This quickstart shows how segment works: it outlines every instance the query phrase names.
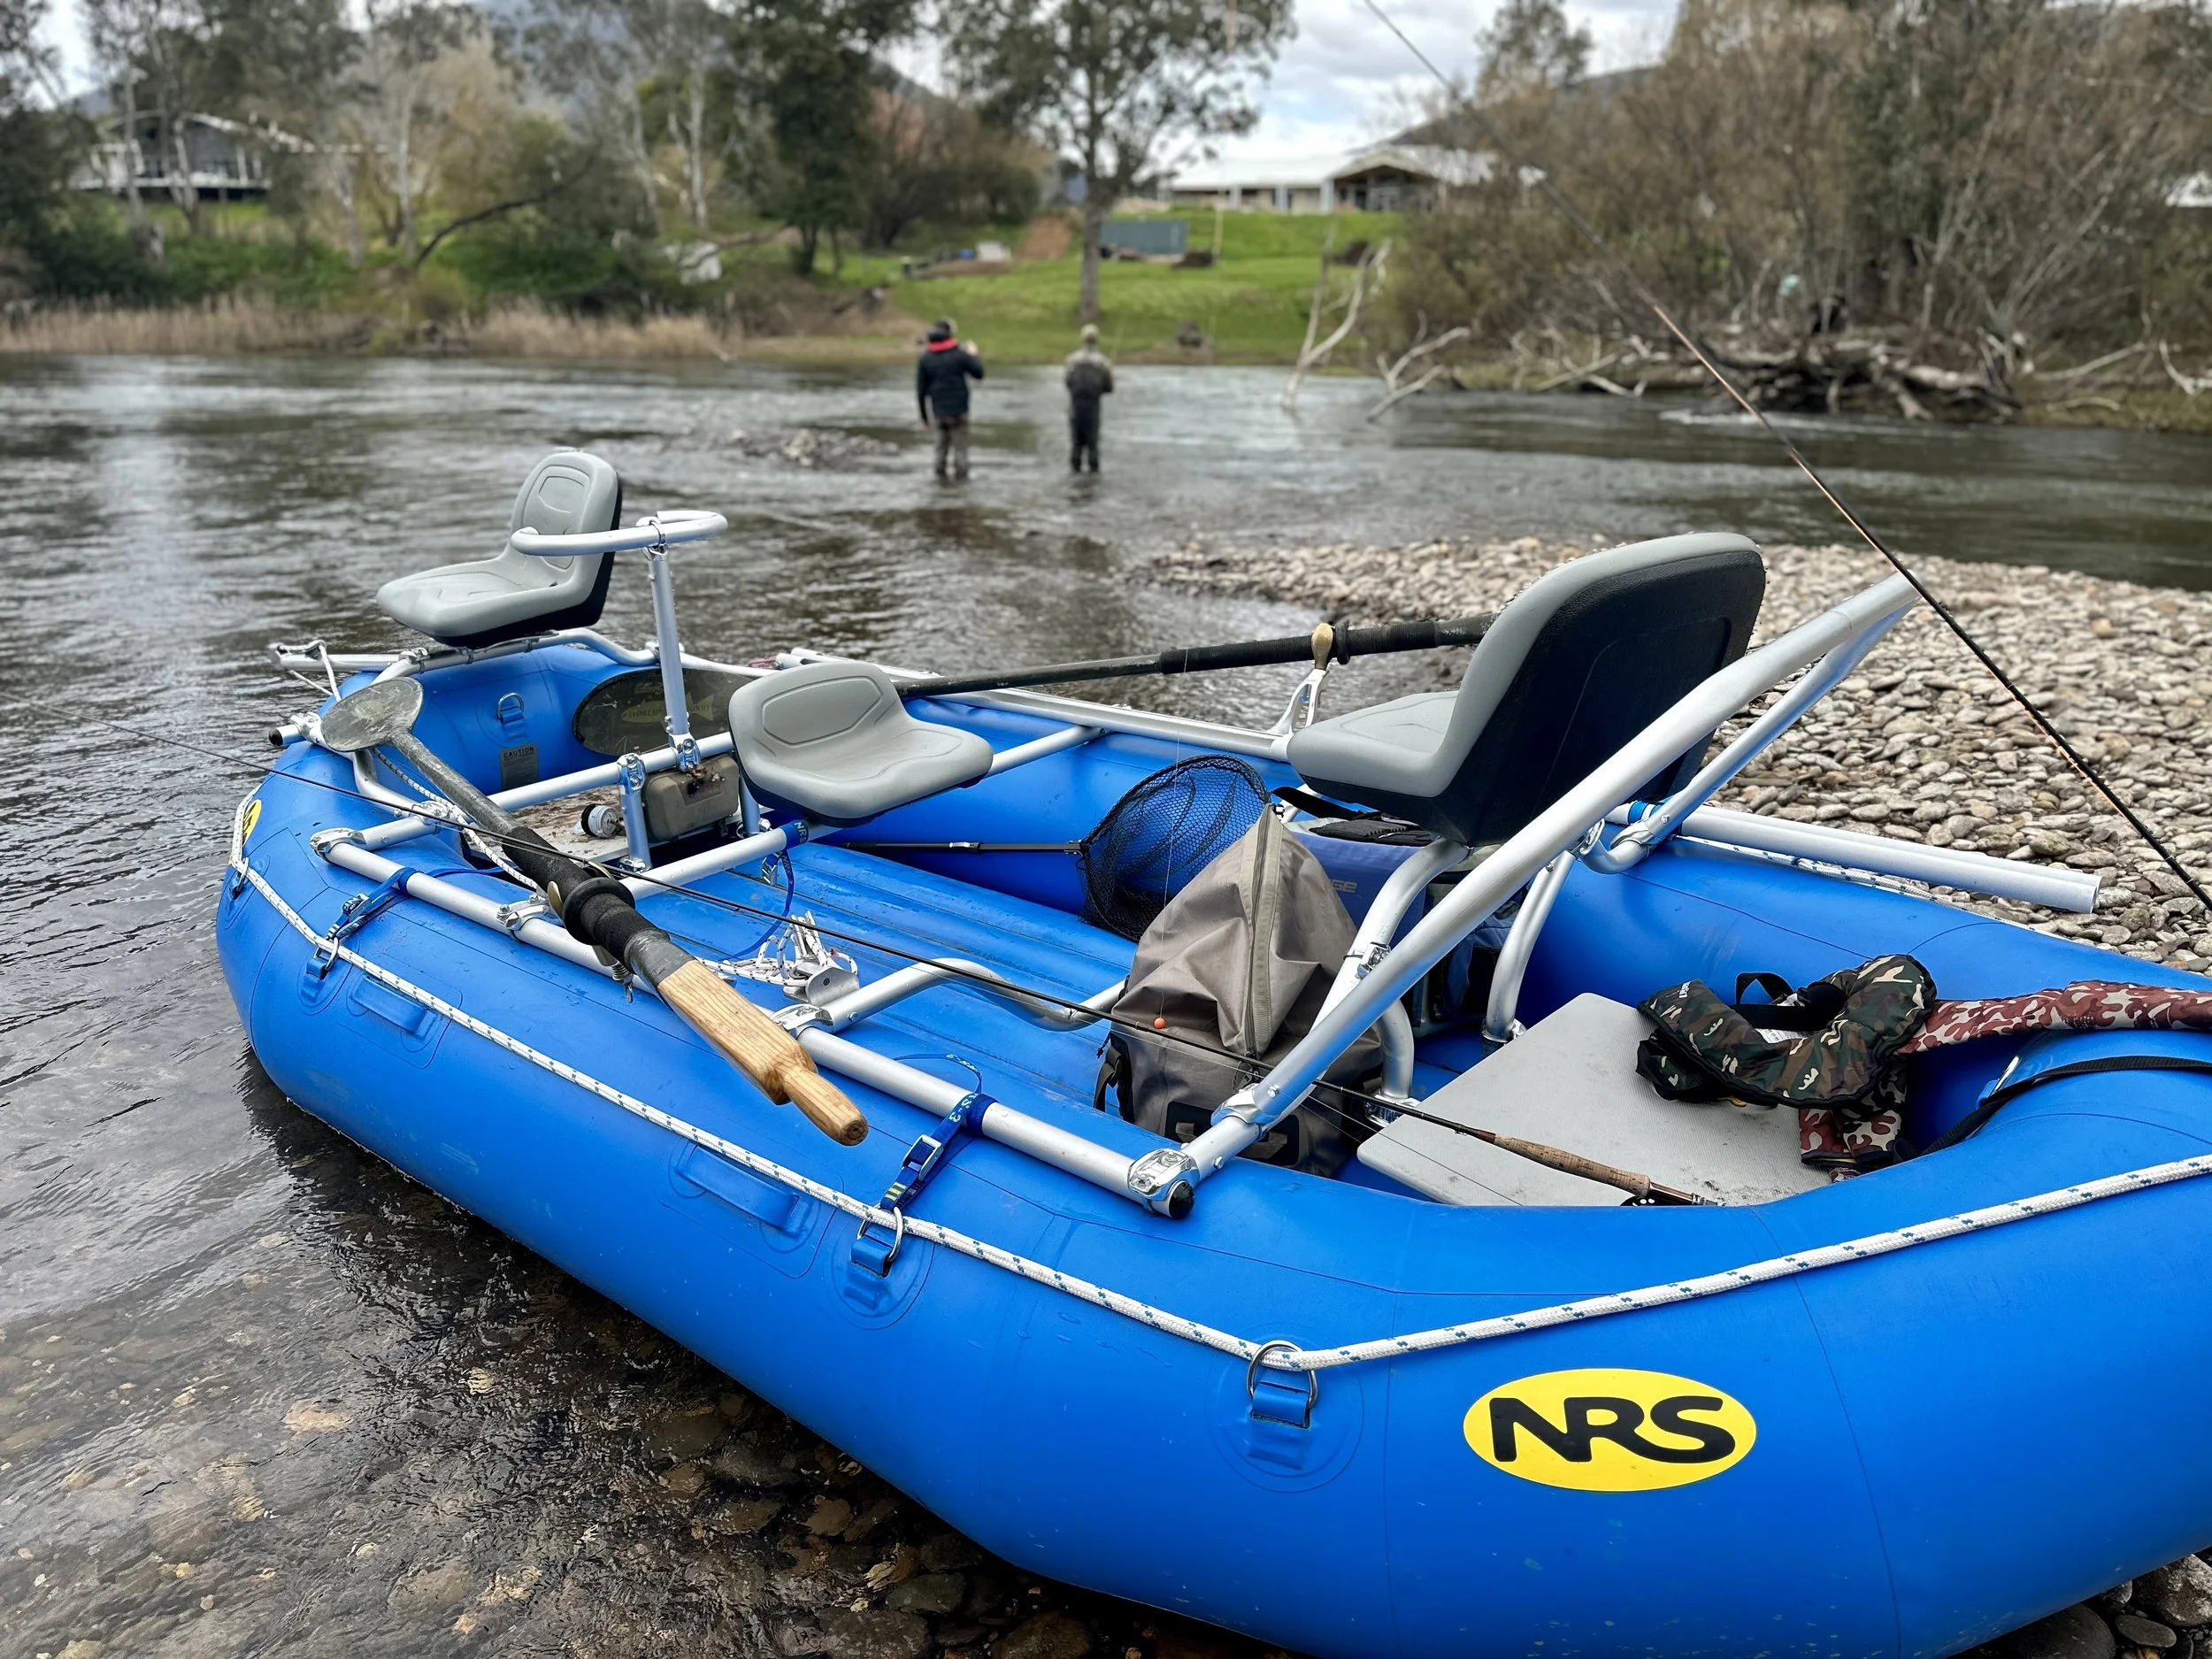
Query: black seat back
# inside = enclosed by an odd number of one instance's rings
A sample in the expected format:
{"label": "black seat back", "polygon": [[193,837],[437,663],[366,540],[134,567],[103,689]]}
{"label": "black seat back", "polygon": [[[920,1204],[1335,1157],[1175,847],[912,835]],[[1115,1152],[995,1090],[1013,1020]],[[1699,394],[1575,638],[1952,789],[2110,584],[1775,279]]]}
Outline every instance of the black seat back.
{"label": "black seat back", "polygon": [[[1473,653],[1457,692],[1411,697],[1318,722],[1290,740],[1288,759],[1322,793],[1395,815],[1470,846],[1496,841],[1515,833],[1615,753],[1686,693],[1745,651],[1764,595],[1764,565],[1755,545],[1737,535],[1678,536],[1595,553],[1550,571],[1503,609]],[[1643,792],[1655,796],[1686,779],[1703,749],[1659,769]]]}
{"label": "black seat back", "polygon": [[[1743,655],[1763,600],[1764,568],[1756,549],[1747,546],[1601,578],[1563,602],[1545,622],[1438,807],[1468,845],[1502,839],[1529,822],[1705,679]],[[1703,744],[1662,769],[1638,792],[1638,799],[1658,799],[1688,780],[1702,759]]]}

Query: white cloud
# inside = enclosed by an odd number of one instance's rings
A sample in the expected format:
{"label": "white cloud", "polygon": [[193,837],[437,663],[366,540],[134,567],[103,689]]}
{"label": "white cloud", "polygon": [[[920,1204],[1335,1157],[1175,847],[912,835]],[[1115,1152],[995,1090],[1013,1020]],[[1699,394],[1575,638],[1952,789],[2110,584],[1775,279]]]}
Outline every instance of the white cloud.
{"label": "white cloud", "polygon": [[[1297,0],[1298,36],[1283,50],[1264,95],[1261,123],[1253,133],[1219,146],[1221,155],[1243,158],[1304,157],[1353,147],[1407,124],[1435,86],[1433,81],[1361,0]],[[1497,8],[1494,0],[1383,0],[1393,20],[1445,74],[1470,78],[1479,65],[1475,40]],[[1649,61],[1657,55],[1676,9],[1676,0],[1566,0],[1569,17],[1591,29],[1594,43],[1594,67],[1603,71]]]}

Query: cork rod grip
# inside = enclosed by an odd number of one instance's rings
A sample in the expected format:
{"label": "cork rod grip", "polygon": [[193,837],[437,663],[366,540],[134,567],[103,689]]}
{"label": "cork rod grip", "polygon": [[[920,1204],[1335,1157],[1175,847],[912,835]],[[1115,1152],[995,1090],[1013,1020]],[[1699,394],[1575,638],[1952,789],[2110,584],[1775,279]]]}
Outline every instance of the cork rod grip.
{"label": "cork rod grip", "polygon": [[835,1085],[821,1076],[795,1037],[695,959],[686,963],[660,980],[657,987],[663,999],[689,1025],[777,1102],[795,1104],[818,1129],[842,1145],[858,1145],[869,1133],[866,1118]]}
{"label": "cork rod grip", "polygon": [[1504,1150],[1561,1171],[1616,1187],[1640,1198],[1647,1196],[1653,1183],[1644,1176],[1538,1142],[1501,1134],[1482,1136]]}

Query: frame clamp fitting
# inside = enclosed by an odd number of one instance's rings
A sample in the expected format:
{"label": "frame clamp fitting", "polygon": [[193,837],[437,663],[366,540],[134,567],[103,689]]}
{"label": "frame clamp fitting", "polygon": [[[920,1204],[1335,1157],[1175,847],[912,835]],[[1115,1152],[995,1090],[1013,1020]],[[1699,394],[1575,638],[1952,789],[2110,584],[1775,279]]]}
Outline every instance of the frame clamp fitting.
{"label": "frame clamp fitting", "polygon": [[1131,1163],[1127,1177],[1128,1189],[1148,1208],[1172,1219],[1182,1219],[1194,1204],[1196,1162],[1180,1148],[1161,1148],[1148,1153]]}
{"label": "frame clamp fitting", "polygon": [[851,1248],[854,1263],[880,1277],[887,1277],[904,1244],[906,1208],[945,1165],[962,1135],[979,1133],[984,1113],[995,1102],[979,1089],[964,1096],[934,1128],[918,1136],[909,1148],[877,1209],[892,1216],[892,1226],[887,1232],[872,1213],[863,1218]]}
{"label": "frame clamp fitting", "polygon": [[495,916],[499,925],[511,936],[519,937],[521,928],[530,921],[541,918],[559,919],[541,896],[534,894],[527,897],[499,907]]}

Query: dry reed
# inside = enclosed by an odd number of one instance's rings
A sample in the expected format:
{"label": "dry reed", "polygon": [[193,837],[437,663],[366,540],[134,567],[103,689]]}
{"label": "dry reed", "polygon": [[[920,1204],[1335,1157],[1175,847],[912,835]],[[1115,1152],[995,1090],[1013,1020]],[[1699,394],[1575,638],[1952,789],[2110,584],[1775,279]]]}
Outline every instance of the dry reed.
{"label": "dry reed", "polygon": [[472,355],[496,357],[731,360],[739,335],[724,336],[709,319],[695,315],[654,315],[636,323],[603,317],[578,317],[530,303],[499,307],[473,323],[455,326],[449,342]]}
{"label": "dry reed", "polygon": [[239,355],[262,353],[328,353],[360,350],[376,332],[376,319],[361,315],[291,309],[264,298],[222,296],[200,304],[153,308],[124,308],[104,305],[11,305],[0,321],[0,353],[192,355]]}
{"label": "dry reed", "polygon": [[0,353],[197,355],[409,353],[461,354],[503,357],[730,360],[737,332],[726,339],[709,319],[695,316],[653,316],[639,323],[608,318],[580,318],[533,303],[504,305],[477,319],[458,319],[443,326],[350,312],[291,308],[261,297],[222,296],[198,304],[150,308],[103,305],[13,305],[0,319]]}

